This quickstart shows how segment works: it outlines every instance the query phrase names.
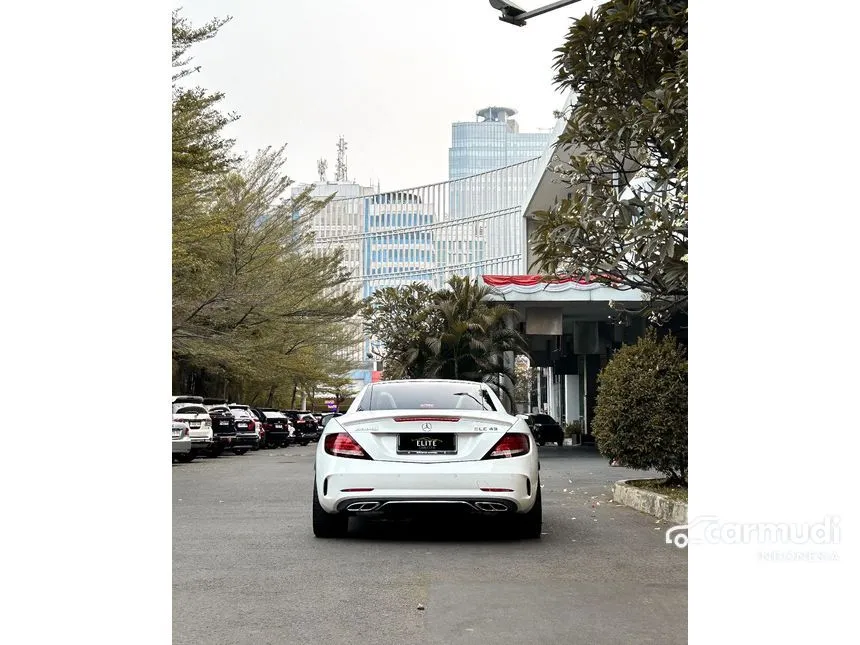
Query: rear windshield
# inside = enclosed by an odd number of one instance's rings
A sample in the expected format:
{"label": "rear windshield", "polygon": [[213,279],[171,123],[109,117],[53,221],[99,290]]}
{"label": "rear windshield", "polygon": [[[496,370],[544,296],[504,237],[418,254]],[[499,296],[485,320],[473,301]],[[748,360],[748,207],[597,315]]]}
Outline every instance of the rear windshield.
{"label": "rear windshield", "polygon": [[234,417],[238,419],[240,418],[244,419],[248,419],[252,418],[250,412],[244,409],[235,409],[235,408],[230,410]]}
{"label": "rear windshield", "polygon": [[174,412],[177,414],[194,414],[207,413],[207,409],[202,406],[184,406],[179,408]]}
{"label": "rear windshield", "polygon": [[276,411],[261,411],[267,419],[283,419],[288,418],[280,412]]}
{"label": "rear windshield", "polygon": [[204,398],[195,396],[179,396],[174,398],[173,403],[189,403],[204,404]]}
{"label": "rear windshield", "polygon": [[417,382],[415,383],[383,383],[370,386],[363,397],[358,410],[423,409],[452,410],[495,410],[495,407],[484,389],[476,385],[442,382],[437,383]]}
{"label": "rear windshield", "polygon": [[543,414],[534,415],[534,421],[538,423],[545,424],[555,424],[556,422],[551,416]]}

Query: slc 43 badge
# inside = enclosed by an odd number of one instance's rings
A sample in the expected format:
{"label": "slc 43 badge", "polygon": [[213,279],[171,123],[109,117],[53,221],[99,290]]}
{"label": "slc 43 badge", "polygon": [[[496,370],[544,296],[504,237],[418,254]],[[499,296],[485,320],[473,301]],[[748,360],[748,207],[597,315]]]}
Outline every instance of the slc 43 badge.
{"label": "slc 43 badge", "polygon": [[474,431],[479,432],[493,432],[498,431],[501,429],[497,426],[485,425],[474,425]]}

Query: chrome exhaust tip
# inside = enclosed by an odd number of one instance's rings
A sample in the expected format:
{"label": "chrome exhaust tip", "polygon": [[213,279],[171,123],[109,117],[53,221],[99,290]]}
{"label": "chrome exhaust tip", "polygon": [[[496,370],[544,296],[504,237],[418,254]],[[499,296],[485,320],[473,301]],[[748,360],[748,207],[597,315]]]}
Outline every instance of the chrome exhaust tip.
{"label": "chrome exhaust tip", "polygon": [[379,507],[380,503],[378,502],[356,502],[347,506],[346,510],[353,512],[366,512],[374,510]]}
{"label": "chrome exhaust tip", "polygon": [[500,512],[507,511],[507,507],[503,504],[495,502],[484,501],[480,501],[475,503],[475,505],[479,510],[487,512]]}

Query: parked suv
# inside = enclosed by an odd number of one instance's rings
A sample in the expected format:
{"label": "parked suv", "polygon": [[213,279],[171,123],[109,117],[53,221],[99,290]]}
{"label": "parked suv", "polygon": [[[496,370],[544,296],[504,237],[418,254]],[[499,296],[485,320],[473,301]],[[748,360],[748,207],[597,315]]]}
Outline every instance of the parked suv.
{"label": "parked suv", "polygon": [[194,404],[197,405],[204,405],[204,398],[199,396],[187,395],[180,395],[172,397],[172,411],[175,412],[180,408],[186,405]]}
{"label": "parked suv", "polygon": [[308,411],[288,410],[281,410],[288,417],[295,428],[296,442],[303,446],[307,445],[311,441],[318,441],[321,433],[318,423],[313,414]]}
{"label": "parked suv", "polygon": [[191,454],[194,456],[211,451],[214,437],[211,418],[205,407],[201,404],[174,403],[173,421],[187,423],[189,427],[189,435],[191,439]]}
{"label": "parked suv", "polygon": [[252,415],[251,411],[246,408],[231,406],[230,410],[236,422],[234,422],[236,433],[233,444],[235,454],[240,455],[245,454],[248,450],[257,448],[260,441],[260,435],[256,427],[257,423]]}
{"label": "parked suv", "polygon": [[558,422],[549,415],[540,413],[542,414],[531,414],[525,415],[525,419],[533,434],[538,445],[542,446],[546,443],[557,443],[559,447],[563,445],[564,437],[563,430]]}
{"label": "parked suv", "polygon": [[211,452],[212,456],[218,456],[225,450],[233,447],[234,441],[236,436],[235,419],[231,411],[225,405],[213,405],[208,410],[212,421],[213,433],[213,446]]}
{"label": "parked suv", "polygon": [[265,446],[266,440],[266,432],[263,426],[262,420],[255,411],[249,405],[233,403],[230,403],[228,406],[235,416],[237,412],[248,415],[253,420],[254,430],[258,440],[252,449],[257,450]]}
{"label": "parked suv", "polygon": [[265,446],[269,448],[281,446],[286,446],[295,441],[295,429],[290,422],[289,418],[277,409],[265,408],[252,408],[262,422],[266,437],[265,440]]}
{"label": "parked suv", "polygon": [[189,427],[187,423],[174,421],[172,424],[172,456],[173,460],[177,460],[183,462],[190,462],[194,457],[191,451],[191,440],[189,436]]}

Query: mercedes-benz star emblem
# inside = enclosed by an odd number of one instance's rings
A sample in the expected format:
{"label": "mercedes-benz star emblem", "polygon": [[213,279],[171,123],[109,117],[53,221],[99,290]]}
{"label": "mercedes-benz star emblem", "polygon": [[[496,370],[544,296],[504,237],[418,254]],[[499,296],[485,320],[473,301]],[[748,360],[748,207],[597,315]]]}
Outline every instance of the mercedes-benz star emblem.
{"label": "mercedes-benz star emblem", "polygon": [[432,425],[429,423],[423,423],[422,428],[423,431],[429,431],[432,429]]}

